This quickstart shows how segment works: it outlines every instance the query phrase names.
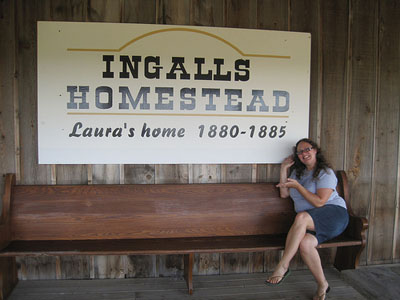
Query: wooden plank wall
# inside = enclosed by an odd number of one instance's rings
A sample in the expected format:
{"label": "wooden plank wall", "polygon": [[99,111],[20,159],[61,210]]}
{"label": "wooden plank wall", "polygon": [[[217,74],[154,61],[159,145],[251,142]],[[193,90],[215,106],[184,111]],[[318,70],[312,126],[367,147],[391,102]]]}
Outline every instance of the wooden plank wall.
{"label": "wooden plank wall", "polygon": [[[0,173],[0,192],[3,192],[4,173],[15,172],[19,184],[86,183],[90,184],[171,183],[251,182],[278,181],[279,165],[37,165],[37,109],[36,22],[40,20],[55,21],[116,22],[230,27],[308,32],[312,33],[312,45],[310,99],[310,137],[320,143],[334,168],[347,170],[350,180],[352,205],[356,213],[371,220],[367,246],[361,264],[400,263],[400,233],[399,226],[400,174],[400,1],[393,0],[147,0],[0,0]],[[19,278],[24,279],[152,277],[161,276],[180,276],[183,271],[183,257],[176,255],[163,256],[120,256],[33,258],[19,259]],[[202,254],[196,256],[195,274],[222,274],[240,272],[260,272],[272,270],[282,253],[271,251],[263,253],[237,254]],[[325,264],[331,264],[332,252],[321,252]],[[304,268],[301,260],[296,256],[292,268]]]}

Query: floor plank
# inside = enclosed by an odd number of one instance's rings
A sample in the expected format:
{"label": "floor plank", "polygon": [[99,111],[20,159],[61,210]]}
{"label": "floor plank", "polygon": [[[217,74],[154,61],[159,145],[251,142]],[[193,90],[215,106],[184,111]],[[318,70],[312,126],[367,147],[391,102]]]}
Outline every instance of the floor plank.
{"label": "floor plank", "polygon": [[385,300],[400,299],[400,265],[386,265],[384,266],[371,266],[367,268],[361,268],[349,271],[347,270],[342,272],[342,278],[354,286],[356,290],[369,299],[381,299]]}
{"label": "floor plank", "polygon": [[[181,278],[149,278],[127,279],[85,280],[64,280],[20,281],[8,300],[11,300],[90,300],[139,300],[177,299],[206,300],[210,299],[227,300],[249,299],[253,300],[264,299],[311,299],[316,289],[316,285],[311,274],[308,270],[293,271],[283,284],[276,286],[265,285],[264,281],[269,274],[264,273],[200,276],[194,276],[194,294],[190,297],[187,292],[185,281]],[[328,299],[367,299],[343,279],[338,271],[332,268],[326,268],[325,273],[332,288]]]}

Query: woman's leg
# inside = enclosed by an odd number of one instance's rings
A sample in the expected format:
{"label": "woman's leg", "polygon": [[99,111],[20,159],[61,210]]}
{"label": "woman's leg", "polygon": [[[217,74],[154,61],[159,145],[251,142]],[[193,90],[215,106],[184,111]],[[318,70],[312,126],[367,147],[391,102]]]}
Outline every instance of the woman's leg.
{"label": "woman's leg", "polygon": [[310,234],[306,234],[300,244],[300,252],[303,260],[306,264],[310,270],[314,277],[318,285],[316,296],[315,295],[314,299],[319,299],[319,296],[325,293],[329,285],[325,277],[321,263],[320,257],[317,249],[318,241],[315,236]]}
{"label": "woman's leg", "polygon": [[305,236],[307,230],[314,230],[314,224],[313,220],[310,215],[306,212],[298,213],[293,224],[290,229],[286,241],[285,248],[282,259],[281,259],[272,275],[266,280],[270,283],[275,284],[279,282],[289,267],[289,263],[297,252],[299,248],[300,244],[302,240]]}

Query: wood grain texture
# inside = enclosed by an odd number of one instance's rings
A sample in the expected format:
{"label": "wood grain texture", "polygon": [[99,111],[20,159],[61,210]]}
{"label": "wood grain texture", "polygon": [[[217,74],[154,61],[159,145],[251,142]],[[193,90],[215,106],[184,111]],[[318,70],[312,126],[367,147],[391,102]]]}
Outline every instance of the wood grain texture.
{"label": "wood grain texture", "polygon": [[[377,263],[389,263],[393,261],[394,249],[396,248],[393,243],[398,243],[398,235],[394,236],[395,229],[396,219],[398,208],[398,196],[397,192],[398,184],[397,177],[398,171],[399,147],[400,91],[399,87],[400,73],[399,45],[400,11],[398,1],[382,1],[379,8],[379,65],[377,114],[375,144],[373,191],[373,199],[371,203],[371,228],[369,235],[368,260]],[[399,252],[398,249],[396,254],[398,258]]]}
{"label": "wood grain texture", "polygon": [[0,258],[0,299],[7,299],[18,282],[16,261],[15,257],[3,257],[5,258]]}
{"label": "wood grain texture", "polygon": [[261,29],[274,30],[281,30],[285,31],[289,30],[289,1],[260,0],[257,0],[257,28]]}
{"label": "wood grain texture", "polygon": [[71,0],[67,2],[62,0],[40,0],[37,4],[38,20],[49,21],[62,21],[66,20],[85,21],[86,12],[87,8],[86,1],[78,0]]}
{"label": "wood grain texture", "polygon": [[226,0],[226,26],[236,28],[257,28],[257,0],[250,0],[246,1],[236,0]]}
{"label": "wood grain texture", "polygon": [[333,255],[330,256],[335,258],[334,264],[338,270],[349,269],[355,269],[359,265],[362,251],[363,251],[366,245],[366,231],[369,225],[368,220],[362,217],[355,217],[354,212],[351,206],[349,196],[349,185],[347,176],[344,171],[338,171],[337,174],[338,179],[338,183],[337,190],[340,196],[345,199],[349,214],[349,224],[344,233],[346,235],[353,239],[360,240],[361,244],[357,245],[344,249],[337,249],[336,257]]}
{"label": "wood grain texture", "polygon": [[190,24],[190,0],[158,0],[158,7],[157,24],[167,24],[182,25],[186,25]]}
{"label": "wood grain texture", "polygon": [[[374,138],[374,126],[376,114],[376,96],[377,88],[376,86],[378,37],[378,8],[377,1],[372,0],[370,1],[350,1],[350,25],[349,66],[348,109],[347,117],[348,128],[346,156],[346,168],[348,171],[352,203],[352,207],[357,215],[368,216],[368,207],[371,202],[372,190]],[[366,264],[367,253],[363,252],[362,264]]]}
{"label": "wood grain texture", "polygon": [[16,160],[19,156],[15,153],[16,147],[15,136],[17,135],[15,131],[14,121],[15,115],[15,109],[14,100],[16,96],[14,89],[16,82],[15,78],[16,64],[16,53],[17,49],[15,39],[15,30],[14,3],[9,1],[2,1],[0,4],[0,12],[1,16],[0,21],[0,54],[0,64],[1,68],[0,75],[0,193],[3,194],[3,191],[5,179],[4,175],[7,173],[16,173]]}
{"label": "wood grain texture", "polygon": [[158,184],[165,184],[184,183],[188,183],[189,181],[189,169],[188,165],[180,164],[176,165],[168,164],[164,164],[162,165],[155,165],[155,183]]}
{"label": "wood grain texture", "polygon": [[122,15],[121,13],[123,8],[122,5],[123,1],[107,0],[87,0],[87,21],[94,22],[122,22]]}
{"label": "wood grain texture", "polygon": [[123,2],[123,22],[130,23],[141,23],[152,24],[156,23],[156,14],[157,0],[149,0],[145,1],[141,0],[130,0]]}
{"label": "wood grain texture", "polygon": [[185,254],[184,257],[184,277],[186,281],[188,290],[190,295],[192,295],[193,291],[193,272],[194,258],[194,254],[192,253],[190,254]]}
{"label": "wood grain texture", "polygon": [[11,225],[14,239],[21,240],[42,240],[111,239],[204,236],[219,236],[279,233],[287,231],[293,218],[293,206],[290,200],[279,198],[277,188],[272,184],[194,184],[190,185],[85,185],[70,186],[66,185],[48,186],[16,186],[13,192]]}
{"label": "wood grain texture", "polygon": [[[126,272],[126,257],[123,255],[94,255],[92,264],[93,262],[94,273],[92,277],[93,278],[105,279],[108,278],[125,278]],[[85,267],[91,265],[88,263],[87,265],[79,266],[80,268]],[[86,276],[89,276],[88,272],[77,272],[80,273],[86,274]],[[71,267],[75,261],[71,259]],[[86,269],[83,270],[86,271]],[[82,257],[85,258],[87,257]],[[85,277],[88,278],[90,277]]]}
{"label": "wood grain texture", "polygon": [[[75,256],[61,256],[56,258],[59,259],[59,262],[56,262],[56,267],[58,263],[60,267],[59,275],[58,273],[57,279],[90,279],[90,257],[86,255],[84,256],[77,255]],[[100,277],[94,277],[97,278],[102,278]]]}
{"label": "wood grain texture", "polygon": [[220,182],[221,174],[221,166],[215,164],[211,165],[199,164],[195,164],[197,165],[193,165],[193,183],[216,183]]}
{"label": "wood grain texture", "polygon": [[12,174],[7,174],[5,178],[4,191],[2,197],[2,207],[0,219],[0,250],[6,246],[10,243],[12,234],[11,231],[11,218],[10,214],[11,204],[11,200],[12,186],[15,185],[16,180],[16,176]]}
{"label": "wood grain texture", "polygon": [[16,38],[18,41],[18,55],[17,59],[19,108],[18,120],[19,124],[19,134],[21,161],[20,182],[24,184],[41,184],[50,182],[50,167],[47,165],[38,165],[37,159],[38,155],[37,126],[37,67],[36,62],[37,58],[36,23],[38,19],[38,5],[37,1],[22,1],[20,0],[15,3],[16,17],[15,23],[17,27]]}
{"label": "wood grain texture", "polygon": [[322,113],[321,146],[324,151],[328,161],[332,164],[334,169],[343,168],[344,164],[345,142],[343,138],[347,133],[345,130],[346,110],[347,59],[348,43],[348,0],[339,0],[337,1],[321,1],[322,16],[322,49],[323,53],[322,62],[323,66],[322,73],[322,102],[323,100]]}
{"label": "wood grain texture", "polygon": [[299,1],[292,1],[290,7],[290,30],[301,32],[307,32],[311,33],[311,59],[310,90],[310,99],[309,122],[309,137],[320,144],[321,132],[322,86],[322,66],[321,29],[322,31],[321,16],[320,1],[308,0],[301,0]]}
{"label": "wood grain texture", "polygon": [[[50,256],[91,255],[130,255],[175,254],[170,257],[177,257],[179,261],[184,258],[176,254],[203,253],[218,253],[259,252],[270,250],[283,250],[285,244],[286,234],[278,235],[229,236],[217,237],[179,238],[130,239],[110,240],[65,240],[33,241],[14,241],[8,246],[0,252],[0,257],[17,256]],[[319,245],[318,248],[325,249],[323,248],[360,246],[362,241],[343,235]],[[222,272],[226,273],[237,265],[235,263],[225,264],[225,268]],[[250,258],[244,255],[230,258],[236,260],[240,259],[245,260]],[[184,267],[178,267],[180,263],[175,268],[181,272]]]}
{"label": "wood grain texture", "polygon": [[157,255],[130,255],[126,257],[125,273],[127,278],[131,278],[133,277],[137,278],[158,277],[157,260]]}
{"label": "wood grain texture", "polygon": [[[203,0],[164,1],[160,0],[119,0],[115,1],[73,0],[19,0],[15,1],[1,1],[0,12],[1,39],[0,98],[0,172],[4,174],[11,171],[16,173],[22,184],[86,183],[89,177],[90,183],[117,183],[118,166],[93,166],[91,174],[84,165],[50,166],[37,164],[36,25],[37,20],[116,22],[177,24],[287,30],[311,32],[312,36],[310,115],[310,136],[319,141],[335,168],[344,167],[348,171],[351,190],[351,200],[355,211],[371,220],[368,243],[368,264],[398,262],[400,258],[399,204],[399,131],[398,100],[399,32],[398,1],[352,0],[329,1],[315,0],[280,1],[268,0],[247,1]],[[127,183],[181,183],[194,182],[205,183],[231,181],[242,178],[248,182],[254,181],[254,167],[248,173],[245,167],[235,174],[236,166],[204,165],[153,166],[129,165],[119,166],[120,184],[127,176]],[[125,271],[136,276],[140,273],[158,275],[158,260],[152,259],[141,266],[125,259]],[[277,181],[279,165],[256,165],[256,182]],[[201,272],[216,272],[217,260],[207,263],[208,257],[204,257],[205,266],[210,266],[210,271],[198,266]],[[264,256],[264,271],[268,261],[271,266],[280,255]],[[116,265],[109,270],[119,269],[119,261],[115,260]],[[196,264],[202,261],[200,256],[196,256]],[[54,269],[43,267],[45,273]],[[0,177],[0,192],[4,183]],[[48,273],[48,278],[54,278],[54,274]],[[60,259],[56,269],[62,267]],[[33,266],[24,266],[33,269],[38,269]],[[47,278],[42,273],[39,278]],[[2,13],[8,9],[10,13]]]}
{"label": "wood grain texture", "polygon": [[105,165],[95,164],[97,165],[92,165],[92,184],[119,184],[120,182],[120,165],[112,164]]}
{"label": "wood grain texture", "polygon": [[[253,257],[248,253],[225,253],[220,255],[220,274],[226,274],[248,272],[251,267],[259,262],[252,259]],[[233,165],[224,165],[222,169],[224,173],[223,177],[225,182],[233,183],[236,182],[252,182],[252,165],[248,164],[235,164]]]}
{"label": "wood grain texture", "polygon": [[215,275],[219,274],[220,266],[220,257],[219,253],[198,253],[200,254],[195,254],[194,259],[195,260],[193,270],[193,274],[196,275]]}
{"label": "wood grain texture", "polygon": [[124,165],[124,183],[127,184],[154,184],[155,182],[155,166],[153,165],[141,165],[137,164],[135,165]]}
{"label": "wood grain texture", "polygon": [[[148,278],[105,280],[85,280],[75,281],[71,280],[21,281],[17,286],[10,300],[63,300],[67,299],[82,300],[131,300],[135,299],[148,300],[208,300],[212,299],[231,300],[238,300],[249,299],[254,300],[277,299],[283,300],[296,299],[300,300],[311,299],[315,290],[315,284],[309,269],[300,271],[293,271],[284,284],[272,287],[266,287],[264,282],[267,277],[265,273],[204,276],[194,276],[194,291],[193,296],[183,292],[187,287],[183,279],[172,278]],[[350,275],[354,274],[353,281],[350,286],[347,280],[343,280],[342,275],[331,267],[324,270],[328,281],[332,287],[329,299],[347,299],[358,300],[379,298],[380,293],[385,293],[385,288],[390,290],[391,299],[395,299],[399,292],[399,288],[396,284],[400,277],[396,273],[383,270],[367,276],[360,276],[361,282],[357,283],[358,272],[345,272]],[[372,293],[363,295],[355,290],[360,286],[369,291],[373,289]],[[372,273],[375,269],[359,270],[364,273]]]}
{"label": "wood grain texture", "polygon": [[[94,278],[125,277],[124,255],[157,255],[159,276],[185,276],[190,294],[194,291],[192,282],[194,253],[221,253],[220,273],[225,274],[229,273],[262,271],[264,257],[261,252],[268,250],[282,250],[285,245],[286,236],[295,216],[291,198],[282,199],[275,184],[267,183],[253,184],[223,184],[91,185],[8,185],[13,188],[6,195],[11,195],[10,223],[13,241],[0,251],[0,256],[31,256],[43,258],[42,263],[23,264],[20,273],[24,272],[23,267],[36,266],[41,268],[35,278],[39,278],[45,265],[55,272],[57,278],[92,277],[90,265],[94,266]],[[358,264],[360,252],[365,246],[365,231],[368,225],[362,223],[362,218],[353,217],[348,198],[348,182],[344,171],[338,171],[338,193],[349,203],[350,225],[343,235],[322,244],[317,248],[346,247],[346,251],[340,251],[335,264],[340,269],[355,268]],[[87,255],[102,255],[91,260]],[[51,265],[48,256],[56,256]],[[71,259],[62,256],[76,256]],[[119,264],[120,269],[112,268]]]}
{"label": "wood grain texture", "polygon": [[[125,273],[127,277],[154,277],[158,276],[158,259],[155,255],[151,256],[143,256],[131,255],[125,258]],[[155,169],[154,165],[124,165],[124,184],[155,184]]]}
{"label": "wood grain texture", "polygon": [[224,8],[225,10],[225,1],[217,0],[192,0],[190,3],[190,24],[198,26],[216,26],[221,27],[224,25],[225,19]]}
{"label": "wood grain texture", "polygon": [[376,58],[377,50],[377,34],[378,36],[377,19],[378,9],[376,1],[351,1],[351,18],[352,22],[350,26],[351,41],[349,59],[350,77],[348,123],[349,132],[347,136],[348,140],[348,148],[346,152],[347,162],[347,167],[349,178],[351,194],[354,200],[352,206],[356,213],[360,215],[366,216],[371,193],[370,184],[372,180],[372,171],[375,111],[376,81],[377,62]]}
{"label": "wood grain texture", "polygon": [[17,257],[17,264],[19,264],[18,271],[18,275],[19,279],[24,280],[30,280],[53,279],[57,279],[57,256],[40,256],[42,257],[34,256],[27,256],[25,257]]}

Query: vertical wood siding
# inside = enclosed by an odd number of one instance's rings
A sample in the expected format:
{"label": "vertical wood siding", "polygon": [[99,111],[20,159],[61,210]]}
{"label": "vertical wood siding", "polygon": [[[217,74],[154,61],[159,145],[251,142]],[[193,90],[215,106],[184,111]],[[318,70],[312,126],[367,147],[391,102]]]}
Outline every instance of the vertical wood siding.
{"label": "vertical wood siding", "polygon": [[[356,213],[370,219],[367,248],[362,257],[362,264],[394,263],[400,261],[400,232],[399,228],[400,174],[399,150],[400,128],[400,3],[396,0],[338,0],[334,1],[312,0],[56,0],[0,0],[0,173],[0,192],[3,191],[4,173],[15,172],[19,184],[87,183],[92,184],[132,184],[242,182],[279,181],[279,164],[244,165],[37,165],[37,107],[36,22],[41,20],[58,21],[111,22],[210,26],[309,32],[312,36],[309,136],[320,144],[335,169],[343,168],[347,171],[350,181],[352,206]],[[183,271],[183,257],[179,255],[157,256],[89,256],[28,258],[18,259],[20,279],[102,278],[181,276]],[[272,270],[282,254],[276,250],[263,253],[229,254],[200,254],[195,257],[195,274],[222,274],[240,272],[263,272]],[[320,252],[324,265],[332,262],[332,250]],[[293,268],[305,268],[298,255],[293,262]]]}
{"label": "vertical wood siding", "polygon": [[395,236],[398,213],[398,192],[399,180],[398,175],[399,139],[400,88],[400,62],[399,58],[400,48],[399,32],[400,28],[400,1],[379,1],[378,60],[376,110],[374,158],[373,188],[370,211],[371,229],[369,233],[368,261],[379,263],[389,263],[395,260],[399,261],[399,250],[394,251],[399,236]]}
{"label": "vertical wood siding", "polygon": [[[16,51],[17,47],[15,39],[15,17],[14,12],[15,10],[14,3],[10,1],[0,1],[0,173],[0,192],[3,196],[4,188],[4,178],[3,174],[10,172],[15,173],[19,167],[16,163],[15,157],[19,156],[18,142],[16,141],[19,137],[16,126],[18,123],[16,114],[18,105],[16,105],[17,97],[16,84],[16,71],[15,67]],[[15,266],[11,258],[0,258],[0,272],[3,274],[16,274]],[[14,276],[10,276],[7,282],[2,283],[4,287],[9,287],[13,286],[11,278]],[[7,290],[3,293],[8,294],[12,290]],[[0,204],[0,211],[2,211],[2,204]]]}
{"label": "vertical wood siding", "polygon": [[[347,96],[347,124],[345,168],[349,177],[352,194],[352,198],[351,205],[356,214],[367,216],[371,199],[372,185],[374,133],[375,112],[377,67],[378,23],[378,2],[374,0],[367,1],[357,0],[350,3],[350,16],[348,66],[349,70]],[[362,255],[364,260],[368,251],[364,251]]]}

